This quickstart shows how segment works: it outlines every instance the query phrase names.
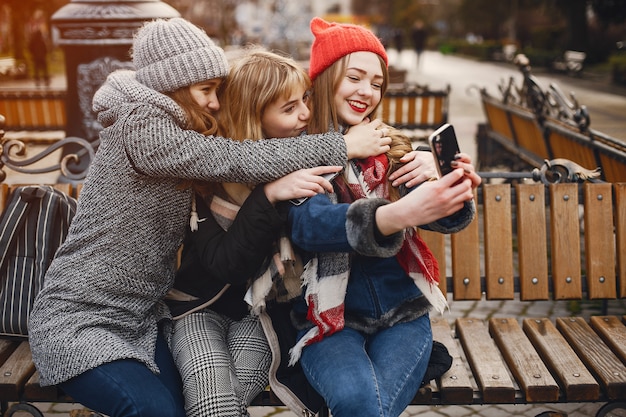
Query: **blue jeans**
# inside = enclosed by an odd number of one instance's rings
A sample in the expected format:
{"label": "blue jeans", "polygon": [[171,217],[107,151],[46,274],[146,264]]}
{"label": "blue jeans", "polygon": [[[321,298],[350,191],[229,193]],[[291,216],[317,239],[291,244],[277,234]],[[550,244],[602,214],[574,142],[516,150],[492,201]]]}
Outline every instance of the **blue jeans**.
{"label": "blue jeans", "polygon": [[371,336],[347,327],[341,331],[304,348],[300,361],[305,374],[310,383],[324,398],[333,417],[397,417],[404,411],[418,390],[427,368],[432,347],[432,333],[428,314],[410,322],[397,324],[390,328],[381,330]]}
{"label": "blue jeans", "polygon": [[160,370],[159,376],[155,374],[142,363],[133,359],[122,360],[106,363],[85,372],[60,385],[61,389],[79,403],[93,410],[107,415],[111,417],[185,417],[184,403],[181,380],[164,337],[159,331],[156,346],[155,360]]}

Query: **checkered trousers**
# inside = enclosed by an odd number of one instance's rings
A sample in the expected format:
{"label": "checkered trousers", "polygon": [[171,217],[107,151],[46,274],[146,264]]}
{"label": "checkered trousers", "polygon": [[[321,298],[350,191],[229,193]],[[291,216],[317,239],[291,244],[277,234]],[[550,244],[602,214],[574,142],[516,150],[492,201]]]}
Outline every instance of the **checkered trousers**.
{"label": "checkered trousers", "polygon": [[257,317],[248,315],[240,321],[234,321],[207,309],[186,316],[175,321],[171,343],[173,356],[182,378],[186,412],[188,417],[223,417],[248,416],[247,406],[268,385],[268,372],[271,360],[271,351]]}

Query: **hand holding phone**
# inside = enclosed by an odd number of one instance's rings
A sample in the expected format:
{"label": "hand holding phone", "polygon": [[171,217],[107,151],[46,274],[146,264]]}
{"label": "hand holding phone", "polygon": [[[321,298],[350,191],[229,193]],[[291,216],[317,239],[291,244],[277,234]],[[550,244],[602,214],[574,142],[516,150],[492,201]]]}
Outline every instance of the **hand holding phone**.
{"label": "hand holding phone", "polygon": [[[330,182],[338,176],[341,172],[342,171],[336,171],[338,172],[329,173],[321,175],[322,177]],[[302,198],[292,199],[289,201],[294,205],[298,206],[305,202],[309,197],[300,197]]]}
{"label": "hand holding phone", "polygon": [[460,152],[459,146],[453,126],[449,124],[444,124],[429,136],[429,143],[435,160],[435,164],[440,177],[444,176],[453,170],[451,163],[454,159],[455,155]]}

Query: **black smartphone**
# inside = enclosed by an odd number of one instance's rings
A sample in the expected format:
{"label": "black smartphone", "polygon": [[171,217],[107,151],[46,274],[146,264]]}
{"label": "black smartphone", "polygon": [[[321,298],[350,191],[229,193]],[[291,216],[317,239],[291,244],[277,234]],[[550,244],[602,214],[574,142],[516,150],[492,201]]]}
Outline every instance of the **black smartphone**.
{"label": "black smartphone", "polygon": [[[339,172],[330,173],[321,175],[321,176],[329,181],[331,181],[337,177],[342,171],[337,171]],[[290,202],[294,205],[298,206],[305,202],[309,197],[300,197],[302,198],[295,199],[291,199]]]}
{"label": "black smartphone", "polygon": [[453,126],[446,123],[432,133],[429,137],[429,143],[435,160],[435,164],[439,173],[440,178],[453,170],[451,163],[454,159],[455,155],[460,152],[459,146]]}

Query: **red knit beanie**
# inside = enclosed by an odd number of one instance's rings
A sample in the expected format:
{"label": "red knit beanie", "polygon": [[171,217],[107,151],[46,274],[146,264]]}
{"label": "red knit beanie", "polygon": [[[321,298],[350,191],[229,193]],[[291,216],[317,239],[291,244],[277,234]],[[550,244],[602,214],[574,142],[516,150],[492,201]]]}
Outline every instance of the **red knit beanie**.
{"label": "red knit beanie", "polygon": [[339,59],[354,52],[362,52],[360,51],[372,52],[382,57],[386,65],[388,65],[388,58],[384,47],[381,42],[374,33],[364,27],[352,24],[344,24],[328,22],[318,17],[311,19],[310,27],[314,37],[311,49],[309,68],[309,73],[311,80],[315,80],[317,76]]}

